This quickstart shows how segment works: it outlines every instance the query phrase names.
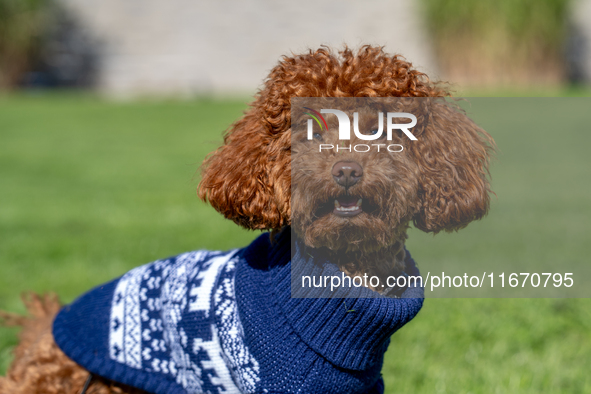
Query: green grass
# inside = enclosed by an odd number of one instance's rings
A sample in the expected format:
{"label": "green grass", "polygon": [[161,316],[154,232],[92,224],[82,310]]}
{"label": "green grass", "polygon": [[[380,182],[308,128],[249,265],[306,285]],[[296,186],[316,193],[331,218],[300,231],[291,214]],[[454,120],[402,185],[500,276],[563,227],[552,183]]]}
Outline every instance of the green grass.
{"label": "green grass", "polygon": [[[23,312],[18,293],[28,290],[57,291],[65,303],[91,287],[104,282],[136,266],[166,256],[200,248],[223,249],[245,245],[258,234],[241,230],[196,199],[197,169],[204,156],[220,143],[222,131],[234,121],[245,107],[241,101],[221,101],[108,103],[86,96],[65,94],[44,96],[16,96],[0,98],[0,309]],[[565,262],[587,264],[591,250],[588,243],[591,203],[589,125],[581,122],[580,115],[591,102],[574,101],[564,106],[552,98],[531,111],[538,123],[522,123],[518,110],[528,102],[483,101],[469,111],[495,137],[500,151],[492,170],[495,197],[489,217],[456,234],[443,234],[433,237],[411,229],[408,247],[422,267],[448,263],[477,261],[488,268],[500,263],[541,262],[559,267]],[[591,389],[588,367],[591,363],[591,302],[587,299],[427,299],[418,317],[393,336],[383,371],[388,393],[590,393]],[[0,329],[0,374],[4,372],[17,337],[14,330]],[[503,117],[497,113],[500,109],[508,111]],[[572,127],[562,127],[566,118]]]}

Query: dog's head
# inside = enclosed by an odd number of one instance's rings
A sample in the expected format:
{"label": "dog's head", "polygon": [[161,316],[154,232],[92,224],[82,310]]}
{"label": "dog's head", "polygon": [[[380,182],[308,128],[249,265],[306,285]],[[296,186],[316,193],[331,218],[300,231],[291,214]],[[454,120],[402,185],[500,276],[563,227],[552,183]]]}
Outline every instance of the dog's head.
{"label": "dog's head", "polygon": [[[225,134],[224,145],[205,159],[199,191],[199,196],[228,218],[249,229],[278,230],[289,224],[308,246],[355,250],[388,246],[404,235],[409,223],[426,232],[452,231],[465,227],[468,223],[485,215],[489,206],[488,160],[493,144],[493,140],[461,111],[439,98],[450,95],[439,85],[433,83],[400,57],[386,55],[381,48],[366,46],[356,52],[346,49],[337,55],[324,48],[301,55],[284,58],[272,71],[247,112]],[[405,141],[403,133],[393,135],[389,143],[403,145],[404,152],[368,152],[362,155],[347,152],[318,154],[318,145],[292,134],[292,127],[302,122],[301,114],[291,114],[291,99],[295,97],[391,97],[428,98],[408,101],[420,118],[413,132],[418,141]],[[377,125],[376,108],[359,112],[359,128],[371,133]],[[313,138],[327,144],[338,145],[336,134],[324,133]],[[335,117],[327,117],[329,131],[338,129]]]}

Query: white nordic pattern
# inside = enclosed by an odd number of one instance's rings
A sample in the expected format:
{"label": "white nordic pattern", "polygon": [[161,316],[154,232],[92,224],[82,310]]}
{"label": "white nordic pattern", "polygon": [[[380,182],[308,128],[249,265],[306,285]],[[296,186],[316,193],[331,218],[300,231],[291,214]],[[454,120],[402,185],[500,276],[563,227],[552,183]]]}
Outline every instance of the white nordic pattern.
{"label": "white nordic pattern", "polygon": [[[132,270],[119,280],[113,296],[110,320],[109,349],[111,359],[133,368],[170,375],[190,393],[251,393],[255,391],[258,378],[259,365],[244,343],[244,333],[240,322],[235,298],[234,275],[237,260],[236,251],[226,253],[190,252],[171,259],[158,261]],[[190,337],[182,326],[188,324],[183,318],[184,314],[198,312],[210,324],[205,326],[207,333],[202,337]],[[196,356],[205,354],[206,358]]]}
{"label": "white nordic pattern", "polygon": [[140,302],[139,298],[141,281],[143,275],[146,269],[145,266],[132,270],[121,279],[116,287],[112,304],[110,324],[110,357],[118,362],[126,364],[134,368],[141,368],[141,335],[140,312]]}
{"label": "white nordic pattern", "polygon": [[235,266],[236,260],[234,259],[228,262],[225,269],[225,275],[223,275],[214,295],[214,306],[217,324],[212,328],[218,327],[220,337],[225,361],[229,367],[235,381],[243,393],[254,393],[258,380],[259,364],[255,358],[251,355],[247,346],[242,343],[242,338],[244,338],[243,328],[239,318],[238,309],[235,300],[235,281],[233,273]]}

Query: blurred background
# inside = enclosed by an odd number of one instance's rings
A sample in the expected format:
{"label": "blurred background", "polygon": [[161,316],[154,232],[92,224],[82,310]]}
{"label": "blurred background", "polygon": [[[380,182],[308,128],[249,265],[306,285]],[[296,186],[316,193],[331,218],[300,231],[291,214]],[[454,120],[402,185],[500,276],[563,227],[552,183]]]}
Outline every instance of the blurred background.
{"label": "blurred background", "polygon": [[[400,53],[433,79],[449,81],[458,96],[498,97],[474,102],[467,112],[495,138],[499,149],[491,170],[494,197],[489,217],[458,233],[432,236],[411,228],[408,246],[419,264],[479,261],[486,266],[523,261],[556,265],[556,272],[564,261],[588,266],[591,249],[591,158],[587,149],[591,142],[591,0],[376,0],[369,2],[342,0],[283,2],[272,1],[188,0],[0,0],[0,309],[25,313],[19,295],[26,290],[57,292],[64,302],[141,264],[188,250],[236,248],[247,244],[259,233],[243,231],[197,199],[195,192],[201,160],[222,142],[222,133],[243,113],[249,100],[280,56],[326,44],[336,48],[366,44],[384,45],[389,53]],[[427,299],[418,317],[393,336],[383,371],[388,393],[591,393],[591,302],[587,299]],[[0,328],[0,375],[8,368],[17,339],[17,330]],[[554,99],[497,98],[506,96],[561,97]]]}
{"label": "blurred background", "polygon": [[453,0],[375,0],[370,5],[355,1],[304,1],[279,3],[271,0],[240,1],[186,0],[156,1],[150,0],[104,1],[74,0],[0,0],[0,88],[4,90],[21,88],[44,89],[71,87],[91,89],[112,97],[189,97],[208,94],[251,94],[280,56],[325,44],[340,47],[345,43],[353,47],[366,43],[385,45],[388,51],[402,54],[432,77],[452,81],[462,87],[532,87],[588,84],[591,80],[591,0],[491,0],[475,1]]}

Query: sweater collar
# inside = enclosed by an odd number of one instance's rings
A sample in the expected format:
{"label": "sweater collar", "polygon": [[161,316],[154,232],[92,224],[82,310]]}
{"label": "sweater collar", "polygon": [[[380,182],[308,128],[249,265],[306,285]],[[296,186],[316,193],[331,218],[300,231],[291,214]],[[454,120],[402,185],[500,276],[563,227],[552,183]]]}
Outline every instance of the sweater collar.
{"label": "sweater collar", "polygon": [[[303,257],[297,240],[291,240],[291,233],[287,227],[272,242],[267,234],[262,235],[245,250],[243,255],[249,268],[266,271],[267,282],[260,285],[269,287],[269,292],[277,313],[285,318],[295,333],[311,348],[332,363],[340,367],[355,370],[365,370],[381,361],[388,344],[389,337],[417,314],[423,303],[423,293],[421,288],[408,288],[400,298],[388,298],[364,287],[341,288],[333,293],[328,288],[305,296],[314,298],[292,298],[292,286],[300,286],[302,273],[317,275],[342,275],[341,271],[333,264],[327,261],[318,261],[309,255]],[[415,274],[416,266],[407,252],[407,272]],[[295,250],[291,253],[292,245]]]}

